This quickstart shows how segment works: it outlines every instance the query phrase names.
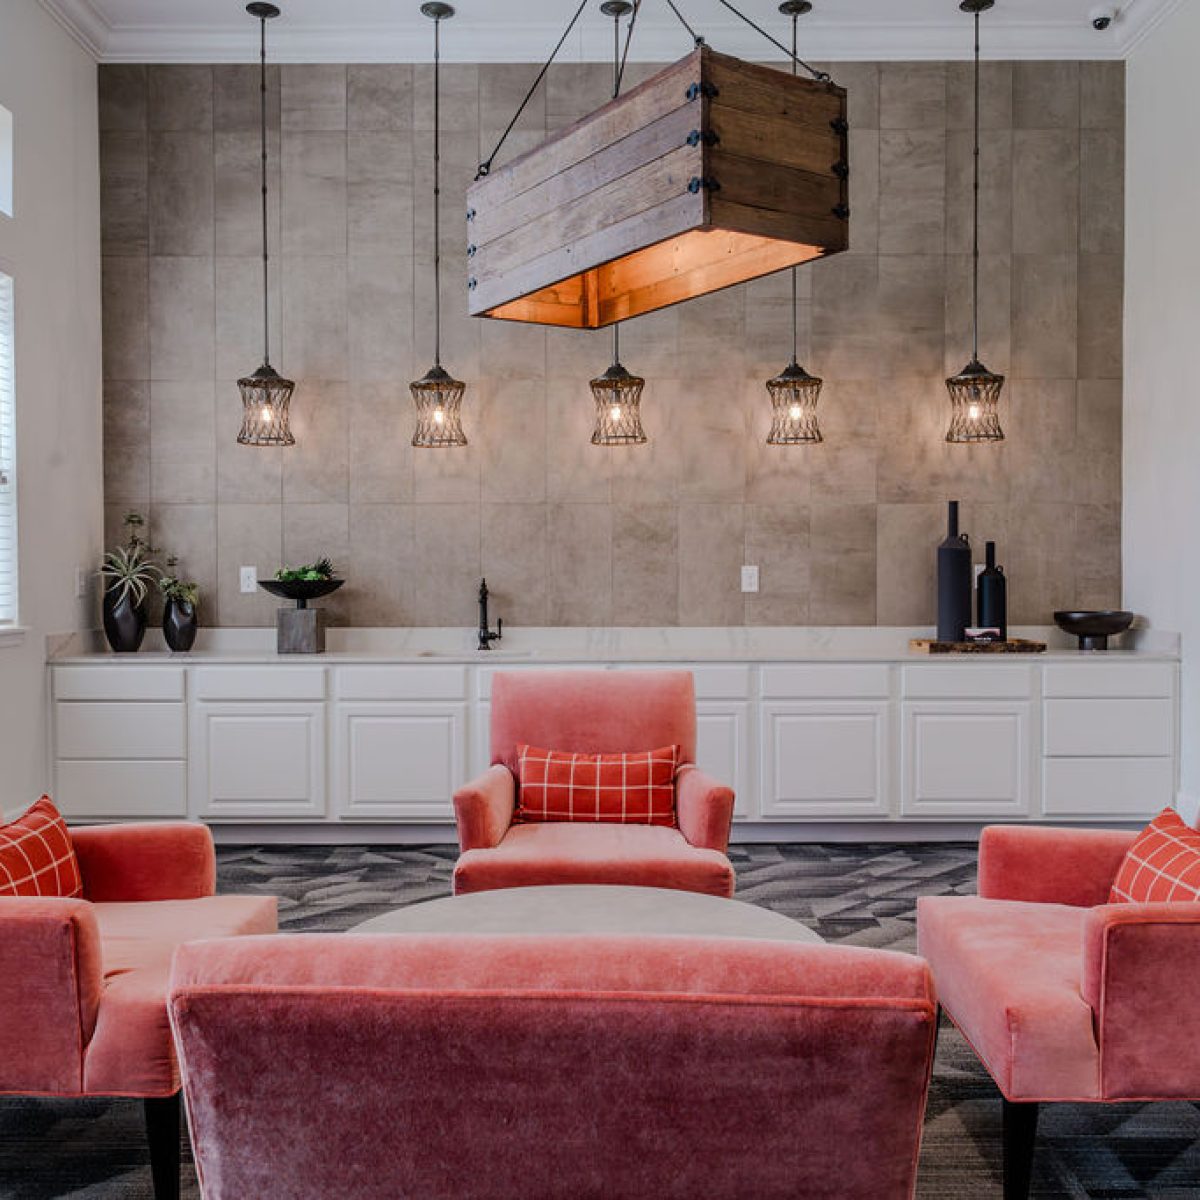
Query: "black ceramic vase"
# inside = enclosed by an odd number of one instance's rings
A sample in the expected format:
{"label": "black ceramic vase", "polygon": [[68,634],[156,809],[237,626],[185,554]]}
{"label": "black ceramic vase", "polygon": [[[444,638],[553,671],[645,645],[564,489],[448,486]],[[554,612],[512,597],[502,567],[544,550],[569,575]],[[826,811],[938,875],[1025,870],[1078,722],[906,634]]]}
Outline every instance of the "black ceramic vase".
{"label": "black ceramic vase", "polygon": [[977,577],[977,619],[979,627],[999,629],[1001,639],[1007,639],[1007,583],[1003,568],[996,565],[995,543],[990,541],[985,544],[985,569]]}
{"label": "black ceramic vase", "polygon": [[972,570],[970,545],[966,535],[960,535],[958,501],[950,501],[948,512],[948,534],[937,550],[937,641],[955,643],[964,641],[965,629],[971,624],[972,608]]}
{"label": "black ceramic vase", "polygon": [[164,604],[162,627],[166,644],[172,652],[183,653],[190,651],[196,639],[198,623],[195,605],[183,600],[169,599]]}
{"label": "black ceramic vase", "polygon": [[140,648],[146,631],[147,619],[145,604],[135,604],[129,593],[118,588],[105,590],[103,601],[103,626],[106,638],[113,651],[119,653],[134,653]]}

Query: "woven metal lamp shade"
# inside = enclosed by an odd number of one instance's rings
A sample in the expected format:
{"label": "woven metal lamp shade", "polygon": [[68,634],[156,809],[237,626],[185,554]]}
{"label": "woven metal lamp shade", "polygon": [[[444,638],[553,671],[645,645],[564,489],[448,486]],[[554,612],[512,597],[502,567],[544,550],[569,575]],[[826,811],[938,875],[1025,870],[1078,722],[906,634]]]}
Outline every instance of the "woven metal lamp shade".
{"label": "woven metal lamp shade", "polygon": [[609,446],[644,444],[648,440],[641,423],[640,404],[645,380],[633,375],[617,362],[602,375],[589,383],[596,405],[596,423],[591,439],[592,445]]}
{"label": "woven metal lamp shade", "polygon": [[417,422],[411,443],[414,447],[431,448],[460,447],[468,444],[462,427],[461,414],[465,384],[451,377],[445,369],[438,365],[433,367],[420,379],[409,384],[416,410]]}
{"label": "woven metal lamp shade", "polygon": [[950,427],[945,440],[950,443],[978,443],[1004,441],[1004,434],[999,421],[998,408],[1005,377],[992,373],[977,360],[973,360],[957,375],[946,380],[952,406]]}
{"label": "woven metal lamp shade", "polygon": [[283,378],[270,365],[262,365],[253,375],[237,380],[243,406],[242,426],[237,438],[238,444],[262,447],[295,445],[295,440],[289,425],[289,408],[295,385],[293,381]]}
{"label": "woven metal lamp shade", "polygon": [[823,439],[818,423],[817,406],[823,382],[820,378],[814,377],[793,361],[777,376],[767,381],[767,388],[772,402],[772,426],[766,442],[772,445],[820,444]]}

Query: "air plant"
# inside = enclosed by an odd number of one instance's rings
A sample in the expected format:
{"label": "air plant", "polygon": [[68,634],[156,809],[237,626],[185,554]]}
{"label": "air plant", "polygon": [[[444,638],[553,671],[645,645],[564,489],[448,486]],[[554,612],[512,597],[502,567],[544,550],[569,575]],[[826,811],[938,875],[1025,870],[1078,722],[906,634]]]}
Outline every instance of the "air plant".
{"label": "air plant", "polygon": [[118,602],[129,600],[136,607],[140,607],[146,600],[151,586],[161,578],[162,573],[152,559],[153,549],[142,534],[145,524],[144,518],[136,512],[129,512],[123,523],[127,532],[126,544],[106,553],[99,574],[104,581],[104,590]]}

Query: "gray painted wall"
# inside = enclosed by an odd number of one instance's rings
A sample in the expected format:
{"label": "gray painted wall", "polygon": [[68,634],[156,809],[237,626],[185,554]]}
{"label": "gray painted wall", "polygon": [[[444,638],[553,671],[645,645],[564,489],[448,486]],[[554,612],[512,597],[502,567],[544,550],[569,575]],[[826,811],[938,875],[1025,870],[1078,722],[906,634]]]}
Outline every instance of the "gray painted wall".
{"label": "gray painted wall", "polygon": [[[816,448],[767,448],[768,404],[762,383],[788,360],[790,316],[786,273],[635,321],[624,328],[623,361],[648,379],[643,408],[650,446],[615,450],[592,448],[589,379],[609,365],[609,336],[469,320],[465,315],[463,191],[533,74],[525,65],[450,66],[444,69],[444,362],[467,383],[466,451],[413,451],[408,383],[431,363],[431,71],[427,66],[287,66],[270,72],[274,363],[295,380],[295,450],[261,451],[235,445],[241,407],[234,380],[260,363],[256,67],[104,66],[99,70],[105,272],[105,493],[111,538],[126,508],[148,511],[155,543],[176,551],[205,589],[204,620],[225,625],[269,624],[274,601],[238,593],[237,567],[333,557],[351,581],[330,604],[336,619],[362,625],[471,623],[478,576],[486,573],[505,619],[523,624],[908,624],[933,620],[933,554],[947,498],[960,498],[973,541],[996,540],[1011,579],[1013,619],[1044,622],[1055,607],[1114,605],[1120,598],[1120,521],[1124,68],[1120,63],[1029,62],[984,67],[983,359],[1006,375],[1002,447],[946,447],[946,377],[969,356],[971,102],[969,64],[843,64],[834,73],[851,90],[852,251],[800,271],[802,359],[827,381],[820,408],[826,443]],[[557,66],[509,144],[517,151],[606,99],[607,66]],[[739,593],[741,563],[761,566],[761,593]]]}

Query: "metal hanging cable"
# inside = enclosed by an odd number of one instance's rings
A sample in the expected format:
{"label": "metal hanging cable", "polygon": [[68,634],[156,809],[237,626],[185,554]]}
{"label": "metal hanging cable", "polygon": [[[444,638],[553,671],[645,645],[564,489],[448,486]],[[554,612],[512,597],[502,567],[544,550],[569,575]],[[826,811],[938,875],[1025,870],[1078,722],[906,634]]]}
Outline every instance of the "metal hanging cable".
{"label": "metal hanging cable", "polygon": [[[641,0],[634,0],[632,5],[626,0],[606,0],[601,6],[601,13],[613,18],[613,79],[612,96],[614,100],[619,97],[625,64],[633,29],[640,7]],[[612,364],[614,368],[620,365],[620,321],[613,324],[613,353]],[[632,13],[625,41],[624,55],[622,55],[620,32],[620,22],[623,16]]]}
{"label": "metal hanging cable", "polygon": [[692,26],[691,26],[673,0],[666,0],[667,5],[687,32],[692,38],[694,43],[697,47],[703,45],[705,41],[704,37],[697,34]]}
{"label": "metal hanging cable", "polygon": [[477,180],[489,174],[494,160],[542,82],[586,7],[588,0],[580,0],[579,6],[550,55],[541,68],[526,94],[488,157],[480,163],[475,178]]}
{"label": "metal hanging cable", "polygon": [[434,229],[435,336],[435,367],[441,367],[440,347],[441,343],[441,300],[440,178],[440,25],[445,13],[437,5],[426,5],[426,14],[434,17],[434,185],[433,189],[434,203],[433,223]]}
{"label": "metal hanging cable", "polygon": [[718,0],[724,7],[757,32],[778,49],[788,56],[794,65],[798,65],[810,74],[817,81],[827,83],[832,82],[832,77],[829,73],[820,71],[800,58],[786,46],[753,20],[734,6],[729,0]]}
{"label": "metal hanging cable", "polygon": [[979,274],[980,256],[979,237],[980,185],[980,19],[982,10],[977,8],[974,14],[975,41],[974,46],[974,106],[973,207],[973,346],[972,361],[979,362]]}
{"label": "metal hanging cable", "polygon": [[268,240],[268,168],[267,113],[266,40],[266,22],[268,18],[277,14],[278,10],[271,11],[274,6],[260,5],[255,13],[260,19],[260,123],[261,145],[261,210],[262,232],[263,289],[264,366],[269,366],[269,263]]}

